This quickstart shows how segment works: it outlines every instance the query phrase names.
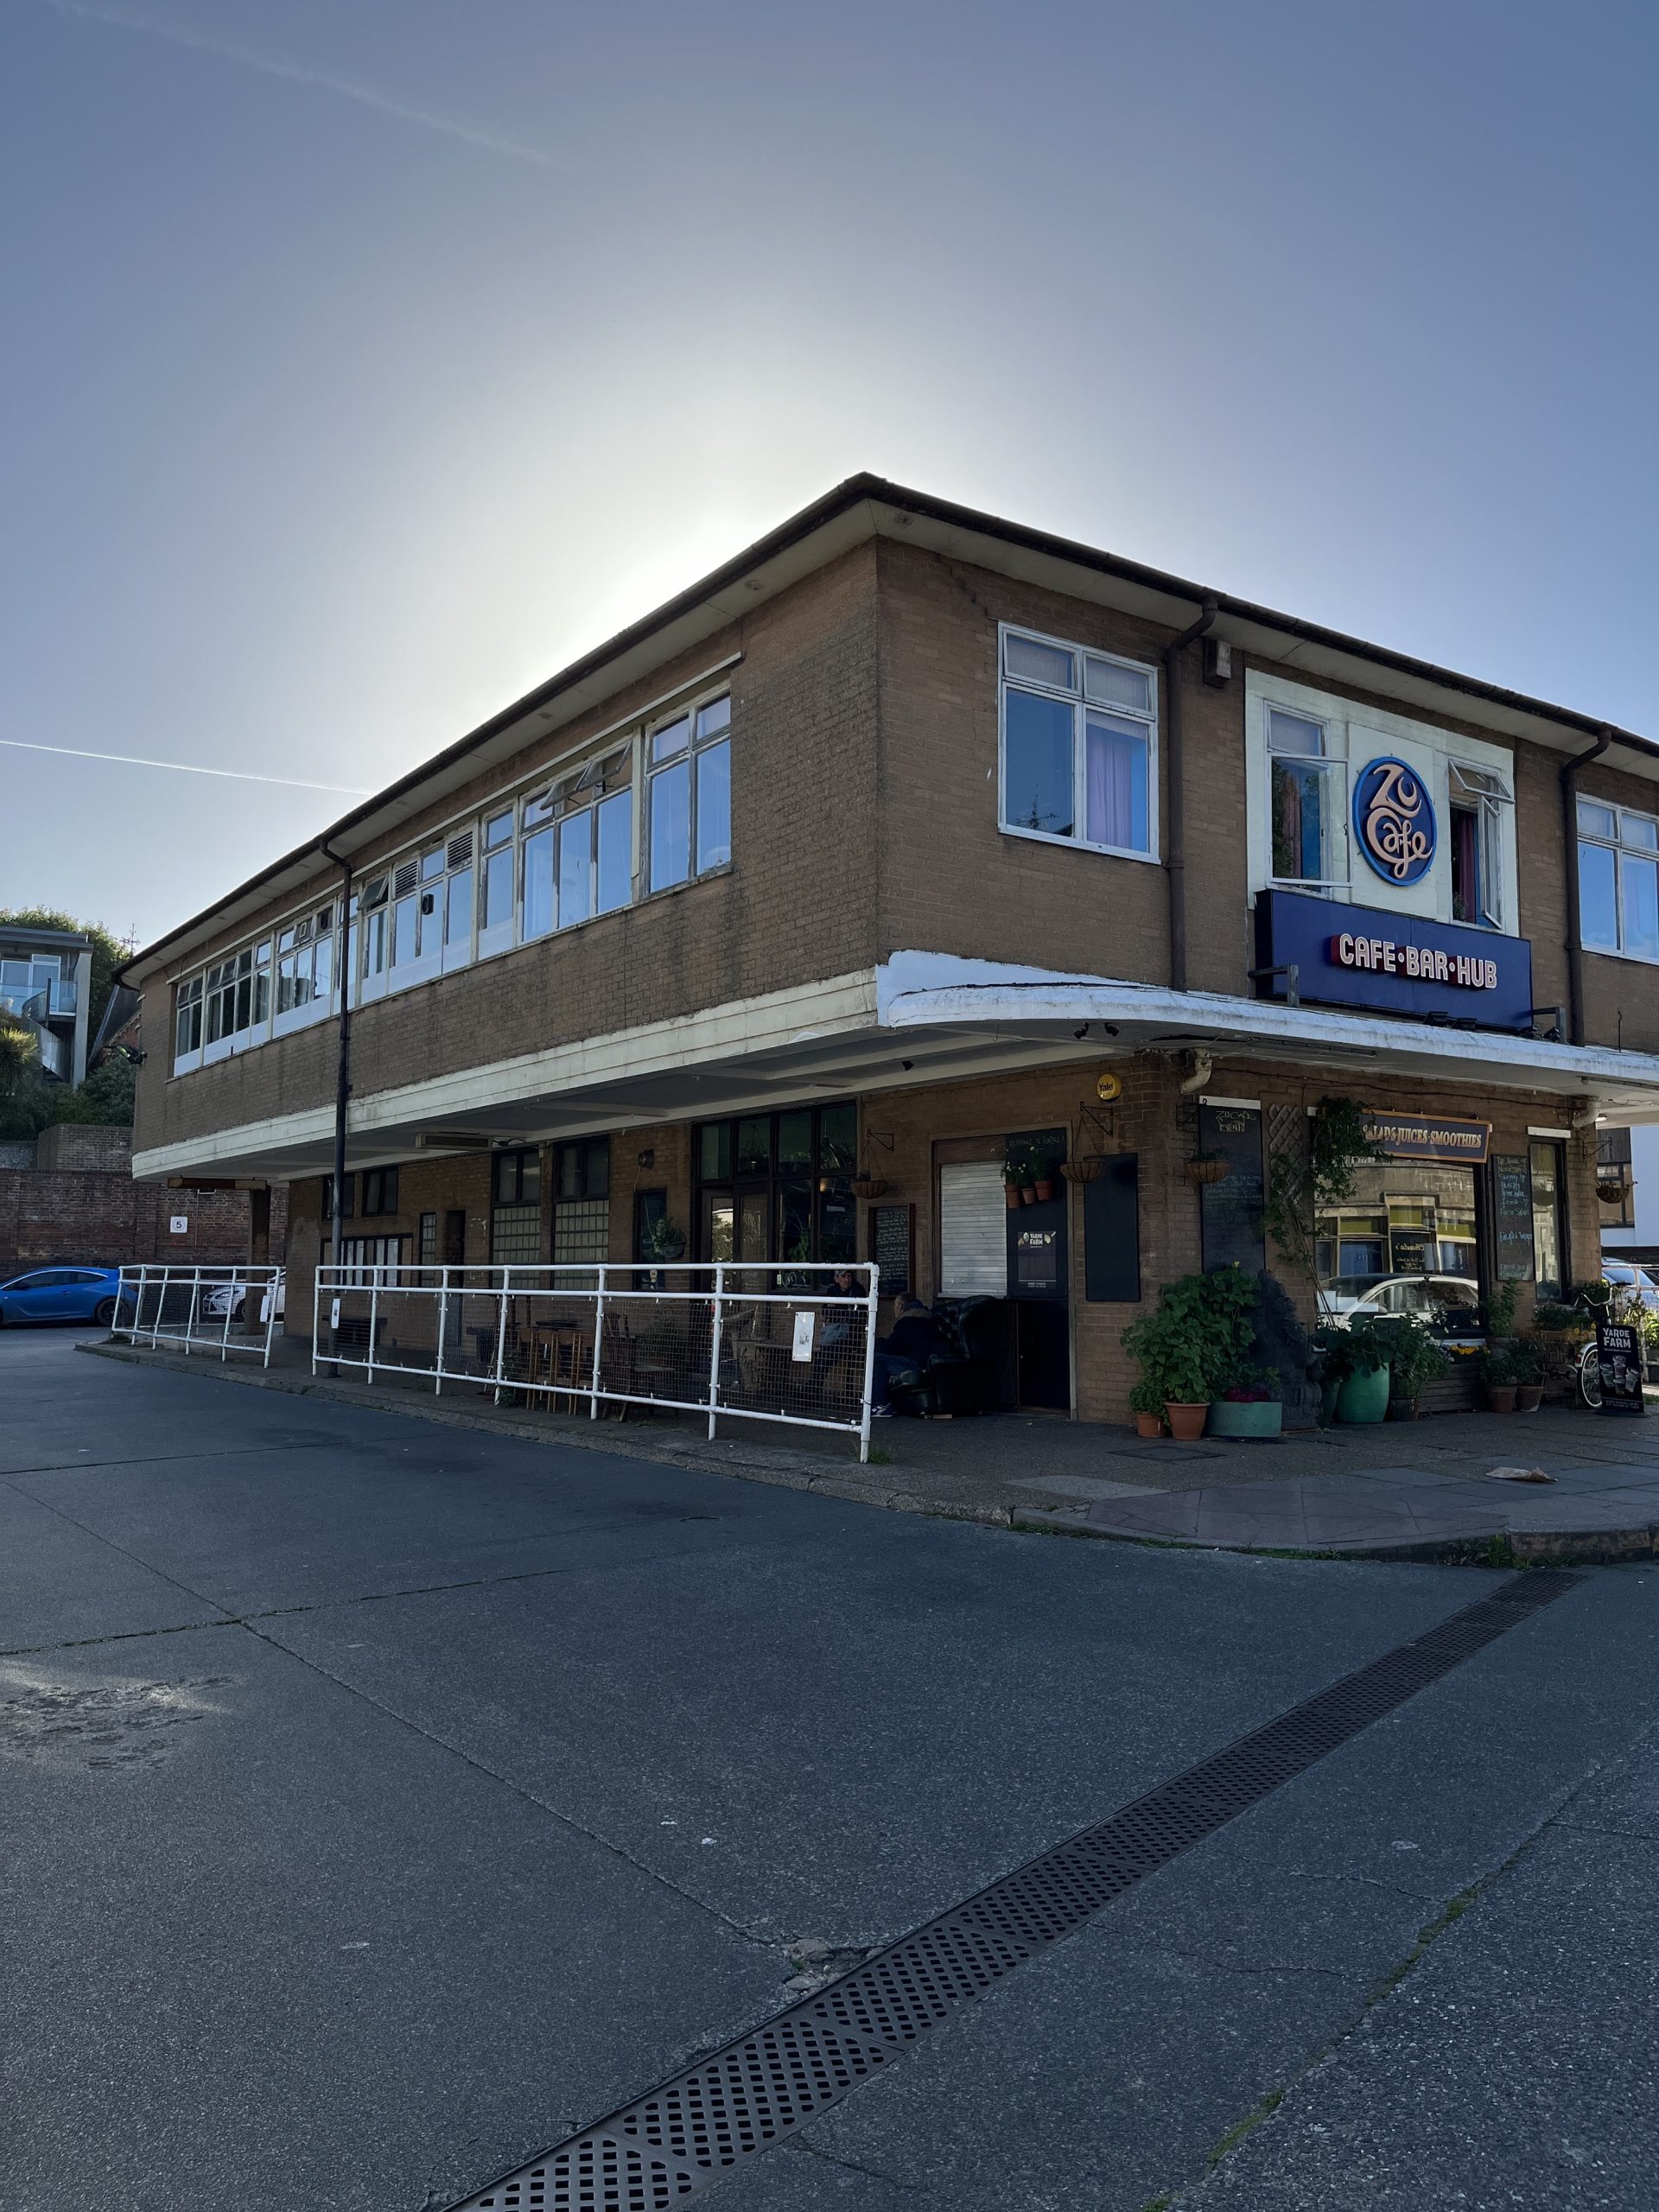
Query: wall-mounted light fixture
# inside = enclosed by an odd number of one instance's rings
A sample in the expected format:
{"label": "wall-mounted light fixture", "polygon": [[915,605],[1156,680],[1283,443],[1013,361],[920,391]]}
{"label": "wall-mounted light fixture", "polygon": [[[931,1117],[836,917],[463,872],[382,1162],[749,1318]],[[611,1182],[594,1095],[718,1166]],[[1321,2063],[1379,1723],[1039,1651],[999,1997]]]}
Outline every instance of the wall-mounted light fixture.
{"label": "wall-mounted light fixture", "polygon": [[655,1164],[654,1148],[648,1147],[637,1154],[637,1163],[639,1167],[646,1169],[653,1167]]}

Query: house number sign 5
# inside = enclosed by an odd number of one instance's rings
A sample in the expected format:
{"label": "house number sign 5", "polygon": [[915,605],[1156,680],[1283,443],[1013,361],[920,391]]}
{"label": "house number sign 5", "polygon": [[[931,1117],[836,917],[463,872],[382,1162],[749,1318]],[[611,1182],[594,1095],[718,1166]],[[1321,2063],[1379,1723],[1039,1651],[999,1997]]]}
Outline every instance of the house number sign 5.
{"label": "house number sign 5", "polygon": [[1373,871],[1390,883],[1405,887],[1419,882],[1433,863],[1436,843],[1436,823],[1432,803],[1421,776],[1400,760],[1387,757],[1370,761],[1356,780],[1353,801],[1354,829],[1363,853]]}

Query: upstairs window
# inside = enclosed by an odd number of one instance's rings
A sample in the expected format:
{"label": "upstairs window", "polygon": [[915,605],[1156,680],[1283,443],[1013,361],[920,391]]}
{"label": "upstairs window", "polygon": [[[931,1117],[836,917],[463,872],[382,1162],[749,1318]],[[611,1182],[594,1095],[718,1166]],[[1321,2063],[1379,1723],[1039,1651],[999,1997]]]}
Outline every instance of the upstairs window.
{"label": "upstairs window", "polygon": [[398,1211],[398,1168],[393,1166],[364,1170],[362,1176],[362,1212],[365,1217],[392,1215]]}
{"label": "upstairs window", "polygon": [[650,889],[654,892],[730,863],[730,696],[723,695],[655,728],[647,737],[647,808]]}
{"label": "upstairs window", "polygon": [[204,978],[199,976],[179,987],[176,997],[175,1029],[175,1056],[181,1057],[199,1051],[202,1045]]}
{"label": "upstairs window", "polygon": [[1007,831],[1071,842],[1113,854],[1152,858],[1155,845],[1156,717],[1155,675],[1152,668],[1023,632],[1002,631],[1001,827]]}
{"label": "upstairs window", "polygon": [[1502,928],[1502,810],[1511,803],[1508,787],[1497,773],[1454,760],[1448,763],[1450,869],[1453,921],[1497,930]]}
{"label": "upstairs window", "polygon": [[633,799],[632,749],[626,747],[588,764],[526,802],[524,810],[523,937],[527,939],[575,925],[627,905],[632,893]]}
{"label": "upstairs window", "polygon": [[483,827],[483,853],[480,927],[488,929],[512,920],[514,899],[513,813],[508,810],[486,818]]}
{"label": "upstairs window", "polygon": [[1659,820],[1625,809],[1581,798],[1578,806],[1580,942],[1586,948],[1648,961],[1659,961]]}
{"label": "upstairs window", "polygon": [[1325,723],[1318,719],[1270,706],[1267,710],[1272,876],[1277,883],[1315,891],[1347,884],[1346,831],[1346,763],[1330,755]]}

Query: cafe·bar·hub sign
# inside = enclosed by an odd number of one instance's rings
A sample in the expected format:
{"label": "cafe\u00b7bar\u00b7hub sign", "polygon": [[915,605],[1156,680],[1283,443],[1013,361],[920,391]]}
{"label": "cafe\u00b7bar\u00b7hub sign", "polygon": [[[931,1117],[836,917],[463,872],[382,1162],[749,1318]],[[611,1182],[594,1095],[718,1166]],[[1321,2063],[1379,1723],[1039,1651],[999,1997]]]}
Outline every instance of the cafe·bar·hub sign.
{"label": "cafe\u00b7bar\u00b7hub sign", "polygon": [[1287,996],[1287,967],[1296,968],[1296,995],[1302,1001],[1529,1034],[1532,1029],[1533,986],[1529,942],[1492,931],[1298,893],[1264,889],[1255,899],[1256,967],[1262,995],[1282,1001]]}

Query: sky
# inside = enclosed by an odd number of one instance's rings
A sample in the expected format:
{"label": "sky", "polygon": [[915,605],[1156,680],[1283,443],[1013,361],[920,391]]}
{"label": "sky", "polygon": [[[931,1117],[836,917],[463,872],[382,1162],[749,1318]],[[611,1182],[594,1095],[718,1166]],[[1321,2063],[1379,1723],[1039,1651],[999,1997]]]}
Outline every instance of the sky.
{"label": "sky", "polygon": [[0,55],[0,906],[48,904],[147,943],[719,562],[860,468],[1058,531],[1659,737],[1649,663],[1659,487],[1654,9],[1515,0],[1094,4],[583,5],[535,0],[3,0]]}

